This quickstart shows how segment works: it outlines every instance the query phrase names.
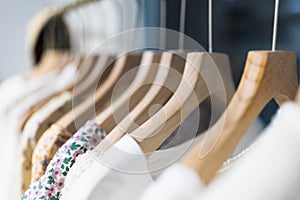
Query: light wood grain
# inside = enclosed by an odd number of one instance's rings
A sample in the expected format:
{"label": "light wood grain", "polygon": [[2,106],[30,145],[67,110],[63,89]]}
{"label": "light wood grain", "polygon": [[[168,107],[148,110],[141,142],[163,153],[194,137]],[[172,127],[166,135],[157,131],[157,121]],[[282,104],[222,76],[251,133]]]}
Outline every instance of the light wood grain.
{"label": "light wood grain", "polygon": [[124,135],[133,131],[151,117],[149,110],[152,107],[152,115],[156,113],[160,107],[153,107],[151,106],[158,105],[163,106],[171,96],[178,86],[180,79],[174,79],[175,73],[182,74],[184,67],[186,54],[182,53],[163,52],[161,57],[155,78],[151,84],[150,88],[144,96],[138,103],[133,106],[133,108],[127,116],[111,131],[104,141],[99,144],[96,149],[102,152],[106,150],[113,144],[119,140]]}
{"label": "light wood grain", "polygon": [[[55,11],[52,7],[48,7],[44,9],[43,9],[36,14],[30,21],[27,28],[26,37],[26,44],[29,51],[30,52],[33,63],[33,64],[37,64],[39,61],[36,54],[36,50],[38,45],[41,45],[38,43],[41,37],[42,32],[46,29],[45,28],[50,21],[54,19],[55,15]],[[44,56],[43,54],[42,57]]]}
{"label": "light wood grain", "polygon": [[[39,64],[39,67],[36,68],[31,71],[26,78],[29,79],[34,79],[34,78],[45,74],[51,71],[52,70],[60,70],[64,68],[68,63],[73,63],[78,65],[79,66],[80,65],[82,60],[81,56],[73,53],[62,51],[52,50],[48,50],[44,55],[42,59]],[[37,111],[46,104],[53,98],[59,95],[63,92],[69,90],[73,87],[73,83],[72,85],[67,86],[64,90],[57,92],[45,98],[38,102],[34,105],[21,116],[21,119],[18,125],[18,129],[21,133],[22,132],[25,125],[30,117]],[[78,81],[83,81],[81,80],[85,78],[86,73],[82,73],[82,75],[78,77]]]}
{"label": "light wood grain", "polygon": [[[42,48],[41,51],[49,50],[47,44],[46,46],[38,47],[38,43],[42,36],[45,37],[47,35],[52,37],[63,38],[63,40],[59,40],[55,41],[51,38],[42,38],[47,43],[51,42],[52,43],[59,42],[64,44],[51,44],[53,48],[57,48],[61,46],[71,46],[70,41],[70,37],[66,26],[63,20],[63,18],[68,12],[84,6],[94,2],[101,1],[99,0],[76,0],[78,1],[73,1],[66,4],[62,5],[49,6],[45,8],[40,10],[30,21],[28,25],[26,37],[27,48],[31,54],[34,65],[38,59],[36,53],[36,48]],[[53,27],[53,32],[55,28],[57,28],[61,33],[65,33],[62,35],[57,35],[56,32],[52,33],[48,33],[47,27],[52,21],[56,26],[60,25],[57,27]]]}
{"label": "light wood grain", "polygon": [[[115,127],[117,123],[123,119],[128,113],[130,111],[130,107],[135,107],[136,105],[143,97],[149,89],[151,84],[147,84],[153,82],[156,73],[158,68],[157,65],[160,59],[160,53],[156,53],[152,51],[147,51],[143,53],[141,62],[139,66],[133,70],[137,70],[136,74],[132,82],[121,95],[115,99],[112,99],[111,105],[105,109],[96,117],[95,121],[105,130],[109,132]],[[125,76],[123,77],[124,81],[128,78],[125,73]],[[131,104],[129,106],[129,100],[132,99]],[[119,84],[123,84],[121,79]],[[129,73],[134,73],[131,70]],[[118,85],[115,86],[118,87]]]}
{"label": "light wood grain", "polygon": [[22,133],[25,126],[28,121],[34,113],[35,113],[45,105],[52,99],[58,96],[61,93],[55,93],[42,100],[32,107],[27,111],[23,114],[18,124],[18,129],[20,133]]}
{"label": "light wood grain", "polygon": [[54,69],[58,69],[62,68],[67,64],[70,62],[75,60],[76,59],[76,55],[69,52],[54,50],[48,50],[43,56],[41,60],[37,65],[37,67],[30,72],[27,76],[26,78],[28,79],[32,79],[36,77],[40,76],[49,72]]}
{"label": "light wood grain", "polygon": [[141,55],[139,54],[126,54],[128,55],[123,55],[117,58],[115,62],[110,63],[108,67],[113,67],[109,75],[99,87],[93,95],[86,99],[67,114],[60,119],[57,123],[60,126],[64,128],[71,133],[75,133],[77,131],[77,127],[81,127],[85,122],[93,116],[93,114],[99,114],[104,108],[104,104],[110,99],[115,85],[121,76],[132,68],[136,66],[140,63]]}
{"label": "light wood grain", "polygon": [[205,140],[200,142],[198,146],[193,149],[181,162],[185,166],[197,172],[202,180],[207,184],[212,180],[216,172],[224,162],[231,154],[244,134],[257,117],[262,110],[269,101],[274,98],[279,105],[286,101],[294,99],[298,86],[296,66],[296,56],[295,52],[288,52],[278,51],[274,52],[266,51],[250,51],[248,55],[246,65],[240,84],[228,107],[217,123],[210,129],[209,129]]}
{"label": "light wood grain", "polygon": [[[219,68],[223,68],[222,70],[228,71],[228,73],[224,73],[218,77],[221,79],[223,75],[230,74],[230,69],[227,55],[220,54],[211,54],[201,52],[197,53],[188,53],[187,59],[182,79],[177,89],[174,94],[166,104],[152,117],[136,130],[131,133],[132,137],[135,138],[140,145],[145,154],[150,154],[155,151],[188,116],[195,108],[209,96],[209,92],[204,79],[201,77],[205,75],[210,76],[212,82],[216,81],[217,75],[220,71]],[[218,60],[219,67],[217,65],[214,71],[212,66],[215,66],[213,59]],[[232,82],[224,84],[233,89]],[[224,81],[231,80],[231,77],[221,80]]]}
{"label": "light wood grain", "polygon": [[[97,64],[98,60],[103,60],[96,56],[89,56],[83,60],[83,56],[80,56],[75,54],[65,53],[71,57],[66,61],[74,63],[78,65],[78,75],[75,79],[73,84],[71,84],[65,88],[61,91],[55,93],[44,99],[43,99],[24,113],[18,125],[19,132],[22,132],[27,122],[32,115],[45,105],[53,98],[57,96],[66,91],[72,91],[74,86],[76,89],[76,96],[74,93],[74,98],[79,99],[76,97],[84,96],[84,94],[88,88],[90,84],[93,84],[94,76],[99,74],[97,70],[105,67],[104,63]],[[47,65],[47,61],[54,55],[55,56],[57,55],[58,51],[50,51],[44,55],[47,57],[46,60],[43,60],[45,67],[40,67],[35,70],[39,71],[44,70]],[[56,69],[58,67],[62,68],[68,64],[64,62],[64,58],[60,58],[63,60],[59,61],[57,57],[57,62],[61,62],[65,64],[64,66],[57,65]],[[57,121],[53,118],[51,118],[53,122]],[[53,63],[53,61],[50,60],[50,63]],[[68,107],[70,106],[66,106],[66,111]],[[63,56],[63,54],[58,54]]]}
{"label": "light wood grain", "polygon": [[299,88],[295,99],[295,102],[299,104],[300,104],[300,90]]}
{"label": "light wood grain", "polygon": [[[73,93],[73,106],[77,106],[79,103],[83,101],[86,96],[92,94],[93,90],[94,90],[103,83],[103,81],[108,77],[103,75],[106,69],[106,66],[110,63],[112,63],[115,57],[112,55],[107,55],[103,54],[96,57],[98,57],[97,59],[93,58],[96,56],[90,56],[86,58],[82,65],[79,66],[80,68],[78,72],[78,76],[74,82],[72,93]],[[85,79],[81,80],[80,74],[84,73],[87,68],[91,67],[91,69],[88,73],[84,78]],[[88,58],[91,57],[90,59]]]}
{"label": "light wood grain", "polygon": [[[95,57],[89,61],[94,61],[95,59],[96,63],[92,62],[85,62],[85,64],[93,65],[94,70],[92,70],[87,78],[78,85],[80,87],[77,91],[74,87],[74,91],[79,92],[73,95],[75,96],[69,101],[67,102],[62,106],[56,109],[56,111],[52,112],[46,119],[40,122],[40,126],[38,128],[36,132],[36,137],[39,138],[46,130],[49,126],[50,125],[56,122],[63,116],[70,111],[73,107],[77,105],[76,103],[77,103],[89,94],[87,90],[89,90],[93,86],[97,85],[98,77],[99,76],[101,76],[101,73],[107,64],[111,62],[111,56],[106,56],[102,55],[101,57]],[[62,93],[64,91],[60,92],[54,96],[52,98]],[[80,95],[77,99],[76,95]],[[72,90],[72,88],[70,88],[70,93]],[[102,81],[98,84],[101,85]],[[106,78],[105,76],[104,79]]]}
{"label": "light wood grain", "polygon": [[71,90],[75,87],[80,87],[78,86],[83,85],[84,87],[86,80],[92,75],[94,68],[95,70],[95,65],[100,59],[100,57],[98,56],[84,56],[80,55],[81,59],[81,61],[82,62],[78,63],[78,67],[76,76],[73,82],[75,82],[67,88],[67,90]]}

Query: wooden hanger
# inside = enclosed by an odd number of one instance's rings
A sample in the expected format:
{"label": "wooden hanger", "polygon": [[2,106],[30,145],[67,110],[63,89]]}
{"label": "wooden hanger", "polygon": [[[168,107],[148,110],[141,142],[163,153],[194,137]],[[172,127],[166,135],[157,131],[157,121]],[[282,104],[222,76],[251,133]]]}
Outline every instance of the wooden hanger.
{"label": "wooden hanger", "polygon": [[110,73],[103,83],[96,91],[94,98],[89,98],[84,101],[77,106],[71,111],[64,116],[55,124],[71,133],[75,133],[77,131],[76,126],[81,127],[94,113],[95,110],[98,115],[104,108],[105,104],[110,98],[112,94],[115,85],[121,76],[140,63],[141,55],[139,54],[125,54],[127,55],[122,55],[107,67],[109,68],[113,66]]}
{"label": "wooden hanger", "polygon": [[77,61],[79,58],[75,54],[68,52],[57,50],[47,50],[47,51],[43,56],[41,60],[37,65],[26,77],[28,79],[32,79],[39,76],[46,74],[52,70],[54,69],[58,69],[62,68],[70,62],[74,61],[75,60]]}
{"label": "wooden hanger", "polygon": [[[149,111],[150,108],[154,105],[164,105],[169,98],[171,97],[172,93],[177,87],[180,81],[180,80],[174,78],[174,73],[183,73],[183,71],[185,60],[185,53],[167,52],[163,52],[160,60],[158,70],[149,90],[144,96],[133,108],[130,112],[113,130],[109,132],[108,136],[96,147],[100,151],[104,151],[126,134],[131,132],[151,117]],[[152,108],[156,110],[152,110],[153,114],[158,111],[159,107]],[[169,86],[168,88],[164,86]]]}
{"label": "wooden hanger", "polygon": [[35,105],[26,112],[21,118],[18,124],[18,129],[20,133],[22,133],[26,124],[33,114],[35,113],[45,105],[52,99],[58,96],[61,93],[55,93],[46,98],[42,100]]}
{"label": "wooden hanger", "polygon": [[[35,138],[40,138],[43,133],[48,129],[50,125],[54,124],[56,122],[67,113],[71,111],[72,107],[77,103],[73,100],[77,97],[73,97],[71,100],[66,102],[65,104],[58,108],[58,110],[51,113],[45,120],[41,122],[35,134]],[[97,61],[94,66],[95,69],[98,69],[98,73],[95,75],[101,75],[101,70],[102,72],[104,68],[105,69],[106,64],[107,64],[111,61],[110,56],[104,56],[102,55]],[[91,77],[89,78],[95,78],[95,80],[91,79],[89,80],[95,84],[97,84],[98,77],[96,78],[94,74],[94,77],[89,76]],[[92,86],[91,85],[90,83],[86,88],[89,89],[88,87]],[[103,78],[105,81],[106,76],[104,76]],[[101,83],[98,84],[101,85]],[[75,90],[76,92],[78,91],[76,90]],[[80,92],[79,89],[78,92]],[[76,94],[73,95],[76,96]],[[82,94],[85,95],[87,94]]]}
{"label": "wooden hanger", "polygon": [[295,102],[299,104],[300,104],[300,90],[299,88],[295,99]]}
{"label": "wooden hanger", "polygon": [[93,73],[95,69],[96,70],[99,69],[95,66],[97,66],[97,61],[98,63],[100,59],[101,61],[101,56],[97,55],[93,55],[95,56],[82,56],[81,60],[82,60],[78,67],[77,77],[76,77],[72,86],[69,86],[67,90],[71,90],[75,87],[79,87],[81,85],[85,85],[87,80],[87,78],[88,80]]}
{"label": "wooden hanger", "polygon": [[[82,58],[78,55],[73,53],[54,50],[48,50],[43,57],[43,58],[40,63],[39,62],[40,67],[34,68],[32,72],[28,74],[27,78],[30,79],[43,75],[54,69],[58,69],[59,70],[66,66],[67,66],[68,63],[73,63],[78,65],[79,66],[82,61]],[[22,132],[25,125],[30,117],[37,111],[46,104],[53,98],[61,94],[62,91],[53,94],[43,99],[35,105],[31,107],[28,111],[23,114],[18,125],[18,129],[21,133]],[[78,79],[81,81],[85,77],[87,70],[84,74],[83,72]],[[71,85],[70,84],[69,88],[73,86]],[[68,88],[65,89],[68,90]]]}
{"label": "wooden hanger", "polygon": [[[151,88],[144,98],[118,126],[113,129],[107,137],[96,147],[97,151],[102,152],[104,151],[117,141],[126,133],[130,133],[146,121],[150,124],[149,116],[146,114],[149,109],[153,105],[157,104],[163,106],[173,93],[163,86],[168,86],[173,85],[172,89],[176,90],[180,80],[179,79],[177,84],[175,79],[173,78],[177,76],[167,71],[163,71],[168,68],[161,68],[162,72],[158,76],[156,80],[159,84],[153,84]],[[219,68],[219,70],[223,77],[226,86],[225,88],[228,102],[234,92],[234,87],[232,78],[230,68],[229,60],[227,55],[223,54],[212,53],[212,48],[209,48],[211,51],[210,55]],[[184,68],[184,62],[183,57],[186,57],[186,54],[181,52],[181,57],[177,55],[166,52],[162,56],[167,56],[166,60],[162,60],[161,64],[165,64],[174,67],[178,72],[182,73]],[[184,21],[185,15],[185,1],[181,6],[181,12],[180,29],[183,34],[185,25]],[[180,37],[179,45],[182,50],[184,46],[184,38]],[[181,88],[184,92],[183,84],[182,84],[177,88]],[[167,135],[172,133],[176,129],[177,125],[172,132],[171,130]],[[153,114],[157,112],[159,108],[153,111]],[[157,143],[155,148],[157,148],[161,145]],[[154,127],[149,128],[156,131]],[[139,134],[138,131],[132,134]],[[148,134],[151,135],[150,130],[146,130],[150,133]],[[162,117],[160,122],[164,121]],[[159,112],[163,115],[163,111]],[[209,33],[210,37],[213,35]],[[174,96],[173,98],[174,102],[175,102]],[[171,64],[172,60],[174,63]],[[200,53],[201,57],[203,55]],[[151,146],[153,144],[148,144]]]}
{"label": "wooden hanger", "polygon": [[[185,53],[181,53],[181,56],[176,54],[175,52],[163,52],[159,65],[158,72],[150,88],[143,98],[139,102],[134,104],[132,107],[133,108],[125,118],[118,123],[118,126],[114,125],[115,128],[109,132],[110,134],[96,147],[97,151],[102,152],[106,150],[113,144],[119,140],[124,135],[131,132],[144,122],[155,113],[159,110],[160,106],[152,107],[158,105],[162,106],[171,97],[172,93],[177,87],[180,81],[180,80],[174,78],[175,74],[171,72],[175,72],[182,74],[185,60],[183,59],[186,55]],[[164,47],[164,37],[165,36],[161,35],[160,42],[161,46]],[[163,21],[162,17],[161,19],[162,23]],[[168,88],[164,87],[168,85]],[[134,99],[134,95],[133,97],[130,99]],[[150,109],[152,113],[149,113]],[[179,24],[182,26],[182,23]],[[100,123],[102,126],[103,127],[102,123]]]}
{"label": "wooden hanger", "polygon": [[[97,56],[98,58],[95,62],[91,63],[92,62],[86,61],[89,63],[86,64],[91,64],[92,68],[92,71],[88,73],[88,77],[84,78],[84,79],[81,83],[80,77],[78,77],[72,89],[73,89],[73,106],[76,106],[83,101],[85,97],[92,93],[91,89],[92,90],[95,89],[95,84],[97,87],[100,86],[107,77],[110,72],[111,68],[105,68],[111,63],[112,63],[115,58],[115,56],[107,54],[101,54],[101,56]],[[80,74],[84,73],[80,70],[78,74]],[[93,58],[95,56],[88,56]],[[83,72],[85,69],[84,68],[83,66]],[[99,77],[101,77],[100,81]]]}
{"label": "wooden hanger", "polygon": [[[97,116],[95,121],[105,130],[109,132],[115,127],[117,123],[123,119],[131,109],[133,107],[140,101],[150,88],[150,83],[152,83],[156,74],[158,69],[157,65],[160,59],[160,54],[152,51],[147,51],[143,53],[141,63],[135,70],[137,70],[136,74],[133,81],[129,86],[116,100],[112,101],[110,106],[105,109]],[[126,77],[123,78],[126,79]]]}
{"label": "wooden hanger", "polygon": [[[53,69],[60,69],[67,65],[66,64],[70,62],[74,62],[78,63],[78,59],[84,60],[77,55],[73,53],[65,51],[55,49],[51,49],[46,51],[43,55],[42,60],[38,64],[36,68],[27,76],[30,79],[41,75],[47,73]],[[80,72],[74,84],[65,90],[71,90],[75,85],[76,91],[74,94],[74,99],[79,101],[79,97],[83,97],[87,90],[90,83],[93,84],[91,80],[94,80],[98,73],[99,68],[94,68],[95,57],[91,56],[85,58],[83,63],[80,66]],[[48,8],[41,12],[34,18],[30,24],[31,29],[29,37],[29,41],[32,51],[34,51],[34,44],[39,40],[39,36],[40,32],[45,32],[44,28],[50,26],[49,24],[53,17],[58,17],[62,18],[61,14],[65,14],[66,10],[62,12],[58,10],[60,9]],[[23,115],[22,119],[19,124],[19,130],[22,131],[26,123],[33,113],[38,110],[53,98],[59,95],[62,91],[54,94],[44,99],[34,106],[27,112]],[[76,5],[80,7],[81,2],[77,2]],[[105,54],[103,62],[107,62],[105,60],[107,56]],[[95,69],[93,73],[89,73],[93,70],[91,69]],[[88,74],[92,76],[87,78]],[[47,32],[52,31],[50,31],[48,27]],[[84,79],[85,83],[81,83]],[[58,23],[54,23],[55,25]],[[53,29],[54,27],[50,27]]]}
{"label": "wooden hanger", "polygon": [[212,128],[208,130],[205,140],[203,141],[188,154],[183,159],[181,163],[191,169],[195,170],[205,184],[208,184],[212,179],[217,171],[223,163],[232,153],[240,140],[262,110],[270,100],[274,99],[280,105],[286,101],[294,99],[298,86],[296,63],[296,53],[285,51],[275,51],[276,47],[279,4],[279,0],[276,0],[275,4],[273,34],[272,51],[249,51],[244,72],[238,88],[231,101],[228,107],[219,120]]}
{"label": "wooden hanger", "polygon": [[[182,79],[177,89],[174,94],[166,104],[152,117],[141,126],[131,133],[132,137],[135,138],[141,147],[145,154],[150,154],[155,151],[186,118],[195,108],[209,96],[209,92],[205,82],[202,76],[209,76],[213,80],[217,78],[217,75],[211,73],[217,71],[209,70],[215,65],[214,60],[217,60],[219,65],[217,67],[220,71],[229,70],[228,57],[223,54],[207,53],[199,52],[197,53],[188,53],[187,59]],[[232,87],[232,82],[224,82],[230,80],[227,78],[223,80],[226,89],[227,86]],[[231,72],[223,74],[221,74],[222,77]]]}
{"label": "wooden hanger", "polygon": [[[53,67],[53,60],[50,60],[54,57],[52,56],[57,56],[56,58],[58,59],[54,60],[54,62],[56,61],[61,65],[57,65],[57,68],[62,68],[67,65],[69,61],[70,62],[78,65],[78,68],[80,68],[80,73],[78,73],[78,77],[74,80],[74,84],[69,85],[68,87],[61,91],[55,93],[42,100],[32,107],[22,116],[18,126],[19,131],[22,132],[26,124],[30,117],[42,107],[48,103],[49,101],[55,97],[59,96],[62,92],[67,91],[71,91],[74,86],[76,85],[77,86],[81,84],[89,74],[94,65],[94,64],[98,58],[94,56],[86,58],[83,63],[83,59],[84,58],[79,55],[72,53],[64,52],[50,51],[44,55],[46,56],[45,60],[42,60],[42,64],[46,65],[50,63],[50,66]],[[39,68],[34,69],[39,71],[39,73],[34,73],[34,75],[41,75],[42,70],[47,70],[46,67],[37,67]],[[49,53],[49,57],[47,56]],[[33,73],[30,74],[33,75]]]}
{"label": "wooden hanger", "polygon": [[[98,76],[101,76],[104,80],[107,76],[105,72],[102,77],[101,75],[107,65],[111,60],[111,56],[102,55],[100,56],[89,56],[85,58],[84,62],[80,66],[79,75],[83,73],[82,70],[86,71],[86,65],[93,65],[93,69],[88,78],[87,78],[78,85],[76,83],[69,88],[69,92],[73,91],[73,95],[72,93],[73,98],[69,98],[71,94],[65,94],[63,91],[58,94],[56,98],[64,99],[64,102],[61,102],[60,105],[56,105],[56,110],[52,110],[51,112],[47,114],[47,117],[39,121],[39,125],[35,131],[35,132],[31,134],[31,140],[37,142],[40,138],[50,126],[56,122],[63,116],[71,110],[82,98],[88,96],[91,86],[101,85],[101,80],[98,85]],[[32,153],[28,152],[27,158],[32,158]],[[27,185],[30,183],[26,182],[25,185]],[[80,76],[77,78],[80,79]],[[77,97],[75,96],[80,95]]]}
{"label": "wooden hanger", "polygon": [[44,55],[44,53],[50,50],[70,51],[70,34],[67,27],[66,23],[64,21],[63,16],[54,15],[56,10],[51,7],[42,10],[37,13],[30,21],[28,25],[27,31],[26,38],[27,47],[29,51],[34,65],[38,64]]}
{"label": "wooden hanger", "polygon": [[[31,53],[31,56],[34,64],[37,64],[39,61],[41,56],[45,53],[44,51],[50,48],[55,49],[59,49],[70,50],[71,46],[70,41],[70,34],[65,23],[63,19],[68,12],[89,4],[91,3],[101,1],[99,0],[77,0],[64,5],[54,6],[50,6],[39,11],[31,20],[28,26],[27,37],[26,39],[28,48]],[[51,41],[45,41],[45,38],[50,37],[48,36],[52,36]],[[53,25],[57,27],[54,32]],[[48,32],[51,28],[51,33]]]}
{"label": "wooden hanger", "polygon": [[215,174],[222,164],[231,154],[244,134],[257,117],[262,110],[269,101],[274,98],[279,105],[288,100],[294,99],[298,86],[296,66],[296,56],[295,52],[277,51],[249,51],[244,73],[236,93],[234,95],[228,107],[217,123],[210,129],[208,130],[206,138],[203,142],[196,147],[183,159],[181,163],[191,169],[196,171],[203,181],[207,184],[211,181]]}
{"label": "wooden hanger", "polygon": [[[59,41],[51,41],[56,37],[61,37],[61,35],[57,36],[56,33],[56,27],[61,23],[55,22],[61,18],[63,24],[63,15],[68,10],[65,10],[66,5],[61,8],[57,8],[49,7],[45,9],[38,13],[36,17],[34,17],[30,24],[29,41],[32,51],[34,51],[34,44],[41,40],[42,44],[45,39],[47,39],[47,43],[56,43]],[[28,77],[31,78],[41,75],[55,68],[61,68],[65,66],[69,62],[76,59],[76,54],[60,50],[54,48],[56,44],[52,44],[53,50],[47,50],[42,59],[32,73],[30,73]],[[91,62],[95,62],[94,56],[87,56],[84,60],[80,66],[80,70],[74,84],[75,88],[77,88],[76,93],[74,95],[74,99],[79,100],[79,96],[84,97],[83,93],[86,92],[86,87],[90,79],[95,79],[92,77],[86,77],[89,75],[94,76],[98,74],[96,70],[95,73],[90,73],[93,68],[94,64]],[[24,115],[19,126],[19,129],[23,129],[24,125],[33,113],[38,110],[50,100],[54,97],[60,94],[62,92],[58,92],[41,101],[26,113]],[[85,2],[77,2],[75,6],[79,6],[83,3],[84,4],[90,1],[83,1]],[[44,39],[40,39],[39,33],[41,34]],[[85,83],[81,84],[81,81],[85,80],[86,79]],[[46,38],[45,38],[48,34],[49,38]],[[73,86],[68,89],[65,90],[70,90]],[[71,4],[74,6],[74,2]],[[71,10],[73,8],[67,8]]]}
{"label": "wooden hanger", "polygon": [[[79,71],[78,76],[74,82],[74,83],[64,90],[59,92],[57,92],[44,99],[38,103],[25,113],[21,119],[19,125],[19,129],[21,133],[30,117],[42,107],[48,103],[53,98],[58,96],[62,93],[66,91],[70,91],[70,92],[75,88],[73,92],[73,106],[78,105],[75,103],[82,100],[82,98],[86,97],[85,92],[86,94],[90,86],[95,84],[95,83],[98,79],[99,78],[94,76],[99,76],[101,73],[101,69],[102,71],[106,68],[105,67],[108,62],[108,56],[104,56],[98,57],[100,56],[89,56],[84,59],[84,61],[80,61],[79,67]],[[50,117],[49,119],[44,121],[50,121],[53,123],[58,118],[56,117]],[[60,108],[60,110],[62,110],[68,111],[69,105],[65,105],[67,106],[63,108],[65,109]]]}
{"label": "wooden hanger", "polygon": [[63,19],[64,15],[70,11],[93,2],[96,2],[96,0],[77,0],[66,5],[60,6],[54,6],[48,7],[38,12],[36,16],[31,20],[28,26],[27,37],[26,39],[28,48],[31,54],[34,65],[36,69],[31,72],[28,76],[29,79],[33,78],[42,74],[46,73],[55,68],[59,66],[63,67],[64,66],[62,59],[67,57],[69,53],[71,47],[70,40],[70,34],[68,29]]}

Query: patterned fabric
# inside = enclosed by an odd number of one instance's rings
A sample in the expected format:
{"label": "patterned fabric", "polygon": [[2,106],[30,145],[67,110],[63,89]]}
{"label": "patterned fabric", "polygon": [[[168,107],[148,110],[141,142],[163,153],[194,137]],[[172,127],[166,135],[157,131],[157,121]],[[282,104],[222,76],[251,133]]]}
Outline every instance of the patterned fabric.
{"label": "patterned fabric", "polygon": [[60,199],[60,200],[64,200],[68,199],[69,192],[73,189],[72,188],[80,178],[83,173],[90,167],[95,158],[91,156],[91,155],[93,151],[89,151],[88,153],[82,154],[77,157],[76,162],[70,170],[68,174],[65,179],[64,187],[62,190],[62,195]]}
{"label": "patterned fabric", "polygon": [[40,177],[44,175],[45,172],[48,165],[54,156],[57,151],[72,135],[73,134],[69,133],[61,128],[54,124],[42,135],[42,136],[39,140],[34,150],[32,157],[31,179],[31,183],[35,182],[35,181],[39,180]]}
{"label": "patterned fabric", "polygon": [[58,119],[66,113],[71,107],[71,102],[69,101],[71,98],[71,94],[68,92],[66,92],[53,99],[44,106],[30,118],[26,124],[22,136],[21,134],[20,156],[19,155],[20,161],[17,167],[21,173],[19,178],[20,182],[18,185],[21,189],[22,193],[23,194],[29,186],[31,178],[32,158],[33,152],[35,148],[36,144],[43,133]]}
{"label": "patterned fabric", "polygon": [[64,186],[64,182],[67,175],[70,170],[75,162],[78,155],[84,154],[87,150],[91,150],[99,144],[101,140],[105,137],[105,131],[100,127],[92,121],[88,121],[81,129],[58,150],[48,166],[45,174],[37,181],[31,184],[27,191],[25,193],[22,198],[23,200],[27,199],[36,200],[40,199],[49,200],[56,200],[60,199],[61,195],[61,191]]}

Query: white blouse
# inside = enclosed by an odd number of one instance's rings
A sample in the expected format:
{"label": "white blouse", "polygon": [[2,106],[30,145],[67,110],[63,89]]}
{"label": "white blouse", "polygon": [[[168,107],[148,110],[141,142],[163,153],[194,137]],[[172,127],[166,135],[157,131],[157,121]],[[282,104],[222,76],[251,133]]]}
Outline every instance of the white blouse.
{"label": "white blouse", "polygon": [[[182,174],[181,178],[187,177],[189,181],[190,190],[175,190],[184,193],[177,197],[188,195],[191,191],[195,196],[202,186],[195,173],[181,166],[171,166],[174,163],[192,146],[196,144],[205,136],[203,134],[195,138],[175,147],[165,149],[156,151],[153,155],[146,159],[138,144],[128,135],[125,136],[110,149],[108,151],[97,157],[95,150],[80,156],[79,157],[67,176],[62,194],[62,200],[75,199],[100,199],[113,200],[117,199],[130,200],[138,199],[141,194],[148,186],[155,185],[154,180],[157,176],[160,181],[160,176],[165,170],[168,175],[163,180],[165,186],[160,189],[166,188],[170,184],[177,188],[183,187],[181,182],[167,179],[176,174]],[[256,136],[260,131],[262,126],[260,121],[256,121],[246,135]],[[248,136],[244,138],[250,141],[244,142],[244,144],[252,142],[254,138]],[[167,170],[170,166],[171,173]],[[191,186],[192,182],[195,186]],[[161,188],[159,187],[152,186],[156,188]]]}
{"label": "white blouse", "polygon": [[237,200],[264,200],[268,199],[273,200],[296,200],[300,199],[300,193],[299,189],[300,183],[300,126],[299,122],[300,116],[300,105],[293,103],[286,103],[281,108],[269,127],[265,130],[258,142],[254,145],[242,156],[227,169],[225,173],[220,174],[203,192],[199,193],[196,199],[203,200],[226,199]]}
{"label": "white blouse", "polygon": [[[91,152],[87,153],[77,160],[69,173],[72,178],[67,177],[61,199],[83,200],[87,199],[91,200],[102,199],[109,200],[132,199],[137,199],[139,194],[135,191],[141,191],[153,181],[150,175],[148,174],[146,158],[139,146],[133,138],[128,135],[126,135],[111,148],[109,150],[97,157]],[[67,186],[72,183],[72,188]],[[83,172],[80,174],[77,172]],[[74,177],[78,177],[75,180]]]}

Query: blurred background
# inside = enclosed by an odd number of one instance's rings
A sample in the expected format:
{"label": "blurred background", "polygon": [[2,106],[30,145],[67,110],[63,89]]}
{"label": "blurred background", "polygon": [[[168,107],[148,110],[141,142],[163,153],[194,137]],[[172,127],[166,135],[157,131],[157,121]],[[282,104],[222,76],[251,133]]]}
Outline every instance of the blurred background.
{"label": "blurred background", "polygon": [[[64,19],[69,32],[71,48],[76,51],[86,53],[92,50],[102,41],[119,32],[137,27],[164,27],[179,31],[180,25],[181,0],[103,0],[84,7],[71,12]],[[242,74],[246,57],[248,51],[254,49],[271,49],[273,22],[274,0],[213,0],[213,15],[214,51],[228,53],[232,64],[232,72],[236,84],[238,84]],[[72,0],[36,0],[20,1],[12,0],[10,1],[2,1],[0,8],[0,24],[1,28],[0,47],[1,58],[0,61],[0,81],[14,74],[24,72],[34,66],[34,60],[26,42],[26,36],[31,32],[27,28],[28,23],[33,16],[40,10],[50,5],[55,5],[66,4]],[[298,59],[300,55],[300,0],[285,0],[280,2],[280,8],[277,49],[297,51]],[[186,0],[185,19],[185,29],[184,33],[197,41],[205,48],[207,48],[208,40],[207,29],[208,25],[207,0]],[[272,115],[278,106],[272,101],[263,112],[261,116],[268,123]],[[109,48],[118,49],[120,44],[114,44]]]}

